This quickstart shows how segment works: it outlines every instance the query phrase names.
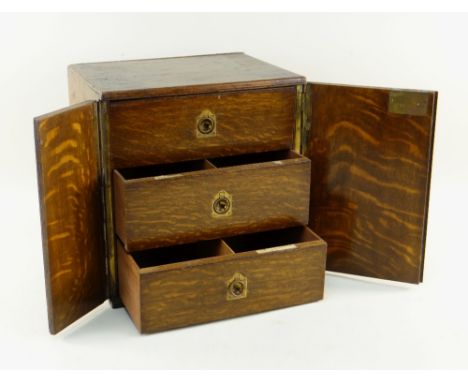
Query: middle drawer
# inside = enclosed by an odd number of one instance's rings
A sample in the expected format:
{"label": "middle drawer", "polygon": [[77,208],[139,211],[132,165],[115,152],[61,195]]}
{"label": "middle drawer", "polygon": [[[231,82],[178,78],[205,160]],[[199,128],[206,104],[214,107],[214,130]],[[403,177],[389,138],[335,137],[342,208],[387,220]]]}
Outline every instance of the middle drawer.
{"label": "middle drawer", "polygon": [[115,230],[128,252],[158,247],[211,239],[227,236],[307,224],[309,216],[310,170],[310,160],[292,151],[279,151],[160,165],[136,168],[113,170]]}

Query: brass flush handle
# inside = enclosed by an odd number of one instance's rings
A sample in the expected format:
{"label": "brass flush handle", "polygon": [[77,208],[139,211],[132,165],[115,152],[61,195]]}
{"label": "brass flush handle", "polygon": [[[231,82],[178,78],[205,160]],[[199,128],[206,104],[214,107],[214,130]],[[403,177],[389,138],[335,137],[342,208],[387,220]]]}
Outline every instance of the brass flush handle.
{"label": "brass flush handle", "polygon": [[232,215],[232,195],[225,191],[219,191],[215,196],[212,203],[212,217],[224,217]]}
{"label": "brass flush handle", "polygon": [[201,138],[215,136],[216,134],[216,115],[208,110],[204,110],[197,118],[196,124],[197,130],[196,128],[196,133],[197,137]]}
{"label": "brass flush handle", "polygon": [[239,273],[235,273],[232,277],[227,283],[227,289],[226,300],[235,300],[245,298],[247,297],[247,277]]}

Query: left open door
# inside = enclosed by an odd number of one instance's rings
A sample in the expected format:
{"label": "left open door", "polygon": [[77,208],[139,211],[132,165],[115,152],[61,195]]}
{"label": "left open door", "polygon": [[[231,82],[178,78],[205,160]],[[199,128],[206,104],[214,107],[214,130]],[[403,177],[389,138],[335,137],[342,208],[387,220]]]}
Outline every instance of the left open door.
{"label": "left open door", "polygon": [[42,233],[46,289],[50,332],[54,335],[102,303],[106,298],[106,282],[100,178],[99,152],[98,113],[97,102],[90,101],[35,118],[34,123]]}

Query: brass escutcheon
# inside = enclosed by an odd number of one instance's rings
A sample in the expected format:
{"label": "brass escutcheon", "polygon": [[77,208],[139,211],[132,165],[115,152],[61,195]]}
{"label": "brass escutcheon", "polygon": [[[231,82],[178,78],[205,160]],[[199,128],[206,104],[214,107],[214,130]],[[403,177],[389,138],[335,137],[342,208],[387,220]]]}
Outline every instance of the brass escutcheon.
{"label": "brass escutcheon", "polygon": [[226,300],[235,300],[245,298],[247,297],[247,277],[240,273],[235,273],[232,277],[227,283],[227,289]]}
{"label": "brass escutcheon", "polygon": [[225,191],[219,191],[215,196],[212,203],[212,217],[224,217],[232,215],[232,195]]}
{"label": "brass escutcheon", "polygon": [[208,110],[204,110],[197,118],[196,123],[196,133],[197,137],[201,138],[215,136],[216,134],[216,118],[215,114]]}

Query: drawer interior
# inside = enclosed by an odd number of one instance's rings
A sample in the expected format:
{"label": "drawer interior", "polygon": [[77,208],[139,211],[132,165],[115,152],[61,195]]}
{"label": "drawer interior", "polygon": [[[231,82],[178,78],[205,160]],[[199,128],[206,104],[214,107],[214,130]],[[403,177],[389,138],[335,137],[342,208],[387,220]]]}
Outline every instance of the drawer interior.
{"label": "drawer interior", "polygon": [[132,253],[134,259],[139,267],[142,268],[157,266],[194,260],[202,258],[208,258],[223,255],[230,255],[234,252],[228,247],[224,241],[220,240],[211,240],[209,241],[204,241],[167,247],[163,247],[154,249],[141,251]]}
{"label": "drawer interior", "polygon": [[208,160],[216,167],[219,168],[236,166],[249,164],[271,162],[292,159],[301,157],[301,155],[294,152],[290,150],[282,150],[278,151],[274,151],[257,153],[252,153],[241,155],[220,157],[218,158],[212,158]]}
{"label": "drawer interior", "polygon": [[130,253],[139,268],[143,268],[156,267],[164,265],[180,263],[181,268],[185,266],[184,262],[196,260],[207,259],[222,256],[230,256],[252,251],[257,251],[260,253],[276,252],[279,250],[288,250],[303,245],[324,243],[315,233],[305,226],[298,226],[296,227],[262,232],[258,233],[241,235],[222,239],[197,242],[134,252]]}
{"label": "drawer interior", "polygon": [[292,245],[296,245],[302,243],[312,242],[321,240],[315,233],[305,226],[299,226],[283,229],[242,235],[224,239],[231,250],[235,253],[239,253],[262,250],[267,251],[271,249],[282,248]]}
{"label": "drawer interior", "polygon": [[148,177],[156,177],[161,176],[178,174],[210,169],[215,167],[208,161],[206,160],[195,160],[191,161],[152,165],[141,167],[129,168],[118,170],[124,179],[129,180]]}
{"label": "drawer interior", "polygon": [[131,180],[150,177],[162,177],[170,175],[181,174],[204,170],[208,170],[216,168],[234,167],[237,166],[281,161],[291,159],[302,158],[302,156],[290,150],[273,151],[258,153],[252,153],[240,155],[189,161],[151,165],[147,166],[121,169],[115,171],[121,175],[124,180]]}

